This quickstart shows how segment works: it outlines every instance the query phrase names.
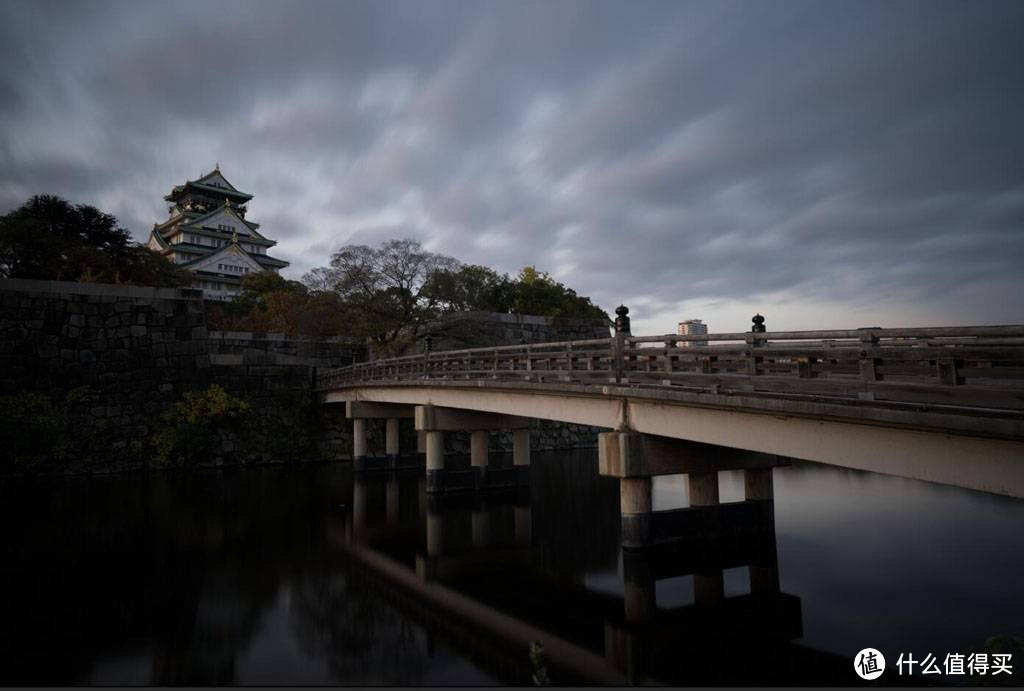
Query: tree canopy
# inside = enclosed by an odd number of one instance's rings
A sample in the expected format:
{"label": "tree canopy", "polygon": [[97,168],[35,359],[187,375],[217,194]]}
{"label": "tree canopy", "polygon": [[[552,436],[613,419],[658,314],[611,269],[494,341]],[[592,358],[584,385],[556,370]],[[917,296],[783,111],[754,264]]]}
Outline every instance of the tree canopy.
{"label": "tree canopy", "polygon": [[163,286],[181,286],[190,283],[189,274],[151,250],[133,243],[129,231],[121,227],[114,216],[87,205],[73,205],[60,197],[49,195],[37,195],[18,208],[0,217],[0,277]]}
{"label": "tree canopy", "polygon": [[332,255],[330,265],[312,270],[302,278],[311,295],[335,295],[348,309],[349,320],[348,333],[370,338],[381,352],[400,350],[420,337],[429,323],[444,315],[460,311],[477,310],[569,318],[608,319],[608,315],[589,300],[532,266],[525,267],[515,279],[483,266],[466,265],[451,257],[426,251],[416,240],[389,240],[378,247],[359,245],[344,246]]}
{"label": "tree canopy", "polygon": [[328,266],[314,268],[304,276],[301,283],[268,273],[251,274],[242,279],[242,292],[229,303],[207,305],[208,320],[214,328],[234,330],[278,331],[294,335],[321,337],[341,336],[371,341],[379,354],[400,352],[423,336],[439,317],[462,311],[485,311],[569,318],[609,319],[607,314],[592,302],[530,265],[513,278],[484,266],[463,264],[452,257],[427,251],[412,239],[386,241],[379,246],[347,245],[334,252]]}

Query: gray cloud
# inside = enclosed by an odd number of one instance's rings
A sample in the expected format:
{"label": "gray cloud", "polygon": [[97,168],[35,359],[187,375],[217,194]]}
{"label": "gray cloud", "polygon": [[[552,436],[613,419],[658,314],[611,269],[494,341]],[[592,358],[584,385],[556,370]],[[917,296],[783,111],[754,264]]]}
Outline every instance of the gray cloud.
{"label": "gray cloud", "polygon": [[698,316],[725,330],[739,329],[756,309],[770,315],[770,325],[803,328],[884,324],[1020,322],[1024,286],[1024,43],[1018,39],[1024,13],[1021,3],[793,2],[782,3],[371,2],[83,3],[8,2],[0,6],[0,209],[13,208],[34,193],[51,192],[111,210],[142,240],[153,222],[164,218],[163,193],[219,163],[230,180],[256,196],[250,207],[298,277],[346,242],[373,243],[396,236],[416,237],[433,249],[510,272],[534,263],[609,308],[627,299],[644,331],[668,331],[678,318]]}

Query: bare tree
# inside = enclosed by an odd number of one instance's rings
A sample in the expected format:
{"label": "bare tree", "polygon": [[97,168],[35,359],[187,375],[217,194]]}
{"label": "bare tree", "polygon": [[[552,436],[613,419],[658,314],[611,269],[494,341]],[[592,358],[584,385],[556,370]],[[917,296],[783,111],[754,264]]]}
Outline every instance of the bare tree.
{"label": "bare tree", "polygon": [[436,282],[430,280],[438,273],[456,271],[461,265],[454,258],[425,251],[416,239],[391,240],[376,248],[363,245],[353,245],[342,247],[332,255],[330,266],[312,270],[302,280],[311,290],[334,292],[355,309],[356,320],[352,331],[369,336],[381,350],[388,351],[416,340],[420,335],[424,324],[439,315],[444,298],[433,288]]}

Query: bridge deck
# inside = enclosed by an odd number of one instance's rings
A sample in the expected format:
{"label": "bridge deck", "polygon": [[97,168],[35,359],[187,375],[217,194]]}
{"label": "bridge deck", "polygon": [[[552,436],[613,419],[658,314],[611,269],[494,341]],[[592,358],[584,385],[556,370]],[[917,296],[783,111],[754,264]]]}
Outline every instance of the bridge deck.
{"label": "bridge deck", "polygon": [[932,328],[639,337],[621,334],[609,339],[469,349],[377,360],[323,373],[317,383],[327,400],[373,400],[407,404],[448,406],[636,431],[772,453],[1024,496],[1024,326]]}

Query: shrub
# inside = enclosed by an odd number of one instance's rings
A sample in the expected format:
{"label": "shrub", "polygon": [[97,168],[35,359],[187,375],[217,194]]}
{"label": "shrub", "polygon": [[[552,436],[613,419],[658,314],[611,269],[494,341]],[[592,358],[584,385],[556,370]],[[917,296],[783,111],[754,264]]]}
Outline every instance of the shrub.
{"label": "shrub", "polygon": [[184,398],[173,406],[163,417],[164,426],[154,437],[158,459],[161,464],[194,465],[204,458],[216,453],[220,450],[223,432],[241,430],[250,414],[249,403],[227,393],[219,385],[213,385],[204,391],[184,393]]}
{"label": "shrub", "polygon": [[87,385],[68,390],[63,400],[55,402],[43,394],[35,392],[21,392],[0,396],[0,446],[11,463],[5,467],[0,468],[0,472],[32,470],[52,470],[67,458],[72,441],[72,426],[68,419],[75,406],[86,405],[95,398],[95,391]]}
{"label": "shrub", "polygon": [[13,467],[4,468],[8,471],[26,469],[39,463],[63,457],[64,420],[59,407],[54,405],[46,396],[38,393],[25,392],[0,397],[0,443],[7,457],[11,459]]}

